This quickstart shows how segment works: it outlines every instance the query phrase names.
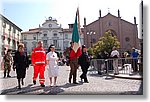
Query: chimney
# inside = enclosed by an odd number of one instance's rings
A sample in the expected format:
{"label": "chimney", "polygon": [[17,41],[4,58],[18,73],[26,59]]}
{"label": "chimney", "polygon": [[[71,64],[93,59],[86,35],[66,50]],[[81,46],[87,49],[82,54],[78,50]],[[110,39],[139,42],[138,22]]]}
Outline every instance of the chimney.
{"label": "chimney", "polygon": [[86,18],[84,16],[84,26],[86,26]]}
{"label": "chimney", "polygon": [[101,10],[99,10],[99,15],[101,18]]}
{"label": "chimney", "polygon": [[136,24],[136,17],[134,17],[134,24]]}
{"label": "chimney", "polygon": [[118,8],[118,17],[120,17],[120,10]]}

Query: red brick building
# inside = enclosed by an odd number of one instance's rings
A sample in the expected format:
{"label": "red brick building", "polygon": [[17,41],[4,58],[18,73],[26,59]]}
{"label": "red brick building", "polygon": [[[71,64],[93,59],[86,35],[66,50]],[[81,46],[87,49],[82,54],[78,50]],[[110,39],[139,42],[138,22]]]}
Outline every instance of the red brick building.
{"label": "red brick building", "polygon": [[86,22],[86,18],[84,18],[84,23],[83,27],[84,27],[83,31],[84,35],[84,44],[88,47],[90,47],[98,41],[101,36],[103,36],[106,31],[110,30],[113,33],[111,34],[117,36],[117,37],[120,42],[120,51],[127,51],[127,50],[131,51],[132,47],[138,48],[139,50],[139,45],[140,45],[138,37],[138,32],[136,20],[136,17],[134,17],[134,24],[122,19],[121,19],[120,15],[120,11],[118,9],[118,17],[113,15],[110,13],[102,17],[101,16],[101,9],[99,12],[99,16],[98,20],[96,20],[91,23],[87,25]]}

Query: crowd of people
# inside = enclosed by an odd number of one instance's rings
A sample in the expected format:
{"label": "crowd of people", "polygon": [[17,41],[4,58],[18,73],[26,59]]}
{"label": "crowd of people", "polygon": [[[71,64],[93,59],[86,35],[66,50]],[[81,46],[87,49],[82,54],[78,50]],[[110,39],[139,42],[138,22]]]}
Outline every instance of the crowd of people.
{"label": "crowd of people", "polygon": [[[44,73],[47,66],[47,70],[49,79],[49,85],[52,86],[57,86],[57,78],[59,74],[59,69],[58,62],[59,58],[58,55],[55,50],[55,47],[52,43],[48,49],[48,53],[43,47],[43,43],[44,42],[40,41],[37,43],[37,47],[33,49],[31,57],[31,61],[34,69],[33,76],[33,84],[35,85],[37,82],[38,74],[39,76],[39,82],[41,86],[41,87],[45,87],[45,77]],[[24,85],[24,79],[26,75],[26,71],[29,67],[29,62],[27,54],[24,50],[24,46],[23,44],[19,44],[18,47],[18,49],[14,56],[14,58],[12,58],[11,54],[11,50],[8,50],[3,59],[4,65],[4,77],[5,79],[7,73],[7,77],[10,77],[11,66],[13,66],[13,70],[16,71],[18,82],[18,88],[21,89],[21,84]],[[77,73],[77,69],[81,66],[82,73],[80,76],[82,82],[89,83],[87,76],[88,69],[90,65],[90,60],[91,60],[88,54],[87,49],[85,45],[82,45],[82,49],[77,50],[76,54],[73,49],[74,43],[75,42],[71,42],[70,44],[69,51],[69,62],[70,68],[69,79],[68,81],[69,83],[78,84],[77,80],[76,82]],[[117,75],[119,74],[118,65],[118,59],[120,56],[119,52],[118,52],[116,47],[113,47],[112,51],[110,55],[105,51],[97,56],[98,59],[104,58],[102,59],[108,59],[109,57],[113,58],[113,64],[114,74]],[[139,54],[133,48],[133,53],[132,51],[131,55],[133,59],[132,65],[133,67],[133,71],[137,72],[137,58]],[[78,53],[79,50],[83,51],[81,52],[83,53]],[[126,55],[127,57],[127,53],[123,55]]]}
{"label": "crowd of people", "polygon": [[[48,49],[48,53],[43,47],[43,43],[44,42],[40,41],[37,43],[37,47],[33,49],[31,57],[31,61],[34,69],[33,76],[33,84],[35,85],[37,82],[38,74],[39,76],[39,82],[41,86],[41,87],[45,87],[45,77],[44,73],[47,66],[48,75],[50,84],[49,82],[50,87],[51,86],[57,86],[57,78],[59,74],[59,69],[58,62],[59,58],[58,55],[55,50],[55,47],[52,43]],[[3,59],[4,67],[4,78],[6,77],[6,73],[7,73],[7,77],[11,77],[10,75],[11,67],[13,67],[13,70],[16,71],[17,78],[18,82],[18,89],[21,89],[21,85],[24,85],[24,79],[26,75],[26,71],[29,67],[29,60],[27,54],[24,50],[24,45],[19,43],[17,51],[15,53],[13,58],[11,55],[11,50],[8,50]],[[69,62],[70,68],[69,79],[69,83],[78,84],[77,80],[76,82],[77,70],[80,64],[83,72],[81,76],[80,75],[81,80],[84,79],[84,82],[88,83],[87,75],[87,71],[90,64],[90,60],[88,58],[87,50],[85,46],[84,45],[82,49],[82,53],[81,57],[75,55],[77,54],[72,54],[72,53],[76,53],[72,49],[74,45],[74,42],[69,43],[71,44],[69,52]],[[73,82],[71,82],[72,78],[73,76]],[[78,61],[78,59],[83,61]],[[85,64],[86,62],[86,66],[84,66]],[[53,80],[54,77],[54,82]]]}
{"label": "crowd of people", "polygon": [[[139,52],[133,47],[131,52],[127,51],[126,51],[121,54],[119,52],[116,47],[113,47],[111,53],[109,54],[108,52],[104,51],[98,54],[97,59],[102,59],[106,61],[102,63],[105,63],[102,65],[106,65],[104,66],[106,70],[107,73],[107,70],[112,70],[114,71],[114,75],[118,75],[119,73],[119,64],[122,64],[122,70],[125,66],[125,64],[131,64],[131,67],[133,71],[133,73],[137,73],[139,71],[138,64],[141,59],[138,59],[140,56]],[[101,62],[102,64],[101,60],[97,60],[98,62],[98,66],[101,67]],[[101,68],[100,68],[98,73],[101,74],[103,74],[99,71],[101,71]]]}

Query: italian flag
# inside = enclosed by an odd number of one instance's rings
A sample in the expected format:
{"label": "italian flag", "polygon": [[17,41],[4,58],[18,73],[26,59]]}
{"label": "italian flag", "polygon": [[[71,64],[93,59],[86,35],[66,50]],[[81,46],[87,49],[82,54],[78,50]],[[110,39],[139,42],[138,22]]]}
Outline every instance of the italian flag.
{"label": "italian flag", "polygon": [[[80,27],[79,23],[80,25],[79,18],[79,10],[77,9],[75,20],[74,26],[73,27],[72,40],[74,43],[73,49],[76,54],[76,55],[78,58],[81,54],[82,53],[81,50],[80,35]],[[78,28],[78,26],[79,26],[79,27]]]}

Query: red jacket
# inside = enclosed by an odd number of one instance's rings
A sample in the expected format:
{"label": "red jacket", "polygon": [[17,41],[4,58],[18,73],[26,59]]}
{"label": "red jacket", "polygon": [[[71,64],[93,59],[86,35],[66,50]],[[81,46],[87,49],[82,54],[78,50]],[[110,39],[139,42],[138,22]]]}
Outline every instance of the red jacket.
{"label": "red jacket", "polygon": [[39,64],[46,65],[46,52],[44,48],[36,47],[38,48],[34,48],[34,50],[32,52],[32,56],[31,57],[33,66],[34,65],[38,65]]}
{"label": "red jacket", "polygon": [[76,53],[75,52],[71,47],[70,49],[70,60],[72,60],[78,58],[79,58],[79,57],[82,53],[80,48],[79,47]]}

